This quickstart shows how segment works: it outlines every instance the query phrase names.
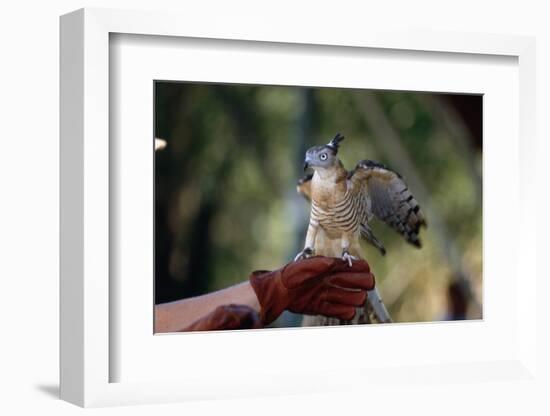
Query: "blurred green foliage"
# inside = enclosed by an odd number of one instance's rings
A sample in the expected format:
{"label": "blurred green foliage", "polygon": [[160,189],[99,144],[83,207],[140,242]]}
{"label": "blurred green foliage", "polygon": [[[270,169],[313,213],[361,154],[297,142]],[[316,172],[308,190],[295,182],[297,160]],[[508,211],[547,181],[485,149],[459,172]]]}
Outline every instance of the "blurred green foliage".
{"label": "blurred green foliage", "polygon": [[[481,130],[481,96],[317,88],[155,82],[155,135],[166,140],[169,145],[155,155],[155,302],[160,303],[210,292],[245,280],[252,270],[278,268],[290,261],[303,244],[309,213],[309,203],[296,193],[296,182],[302,174],[303,154],[308,147],[325,143],[339,131],[347,137],[338,155],[349,170],[361,159],[379,160],[407,177],[400,169],[404,157],[411,162],[427,193],[428,202],[417,197],[422,207],[429,205],[437,220],[433,228],[427,212],[429,229],[422,232],[423,248],[418,251],[387,226],[377,223],[372,226],[389,251],[385,258],[372,248],[366,245],[364,256],[370,263],[377,278],[377,284],[395,321],[423,321],[460,318],[460,302],[463,297],[468,318],[481,318],[482,266],[482,219],[481,186],[482,145]],[[382,133],[384,125],[399,137],[400,156],[387,151]],[[370,98],[371,107],[358,105],[363,96]]]}

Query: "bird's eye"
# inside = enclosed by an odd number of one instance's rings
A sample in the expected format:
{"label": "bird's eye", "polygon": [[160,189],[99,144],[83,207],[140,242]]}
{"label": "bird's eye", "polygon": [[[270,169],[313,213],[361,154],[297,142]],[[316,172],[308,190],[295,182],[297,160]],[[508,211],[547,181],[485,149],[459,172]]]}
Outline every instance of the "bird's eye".
{"label": "bird's eye", "polygon": [[323,161],[325,161],[327,159],[327,155],[326,153],[322,153],[320,156],[320,160]]}

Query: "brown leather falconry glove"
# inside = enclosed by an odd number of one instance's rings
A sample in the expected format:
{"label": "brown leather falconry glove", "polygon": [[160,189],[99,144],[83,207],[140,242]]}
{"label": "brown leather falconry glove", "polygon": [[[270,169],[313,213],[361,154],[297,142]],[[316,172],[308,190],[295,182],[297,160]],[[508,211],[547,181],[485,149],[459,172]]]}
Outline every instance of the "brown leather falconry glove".
{"label": "brown leather falconry glove", "polygon": [[348,263],[338,258],[316,256],[290,263],[278,270],[272,272],[262,271],[253,272],[249,279],[260,303],[262,324],[267,325],[275,320],[285,309],[295,313],[315,315],[319,314],[346,320],[351,320],[355,314],[355,308],[363,305],[367,296],[366,291],[374,288],[375,280],[367,261],[354,261],[351,268]]}
{"label": "brown leather falconry glove", "polygon": [[262,327],[258,313],[251,307],[244,305],[239,305],[231,304],[217,307],[214,311],[203,317],[181,330],[181,332],[186,331],[199,331],[220,330],[243,329],[254,329]]}

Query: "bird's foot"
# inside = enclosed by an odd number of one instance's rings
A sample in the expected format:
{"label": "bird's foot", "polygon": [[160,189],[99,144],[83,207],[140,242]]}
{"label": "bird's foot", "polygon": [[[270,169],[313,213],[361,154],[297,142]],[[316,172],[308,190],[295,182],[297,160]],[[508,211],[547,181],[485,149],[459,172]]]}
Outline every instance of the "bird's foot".
{"label": "bird's foot", "polygon": [[314,253],[313,249],[307,247],[295,256],[294,262],[295,261],[302,260],[302,259],[306,259],[313,256],[314,254]]}
{"label": "bird's foot", "polygon": [[345,262],[346,260],[351,268],[352,266],[352,260],[358,260],[358,258],[350,254],[349,253],[347,250],[344,250],[342,256],[342,258]]}

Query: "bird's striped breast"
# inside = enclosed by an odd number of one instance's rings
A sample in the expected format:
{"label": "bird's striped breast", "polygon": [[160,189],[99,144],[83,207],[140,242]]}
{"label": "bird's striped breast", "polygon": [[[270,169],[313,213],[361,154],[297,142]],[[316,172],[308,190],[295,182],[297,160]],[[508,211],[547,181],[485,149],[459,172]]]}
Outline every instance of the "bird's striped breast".
{"label": "bird's striped breast", "polygon": [[366,217],[369,209],[367,198],[359,192],[354,192],[348,188],[342,199],[332,205],[318,204],[313,198],[311,208],[311,220],[317,223],[323,228],[329,231],[338,231],[351,232],[358,231],[362,219]]}

